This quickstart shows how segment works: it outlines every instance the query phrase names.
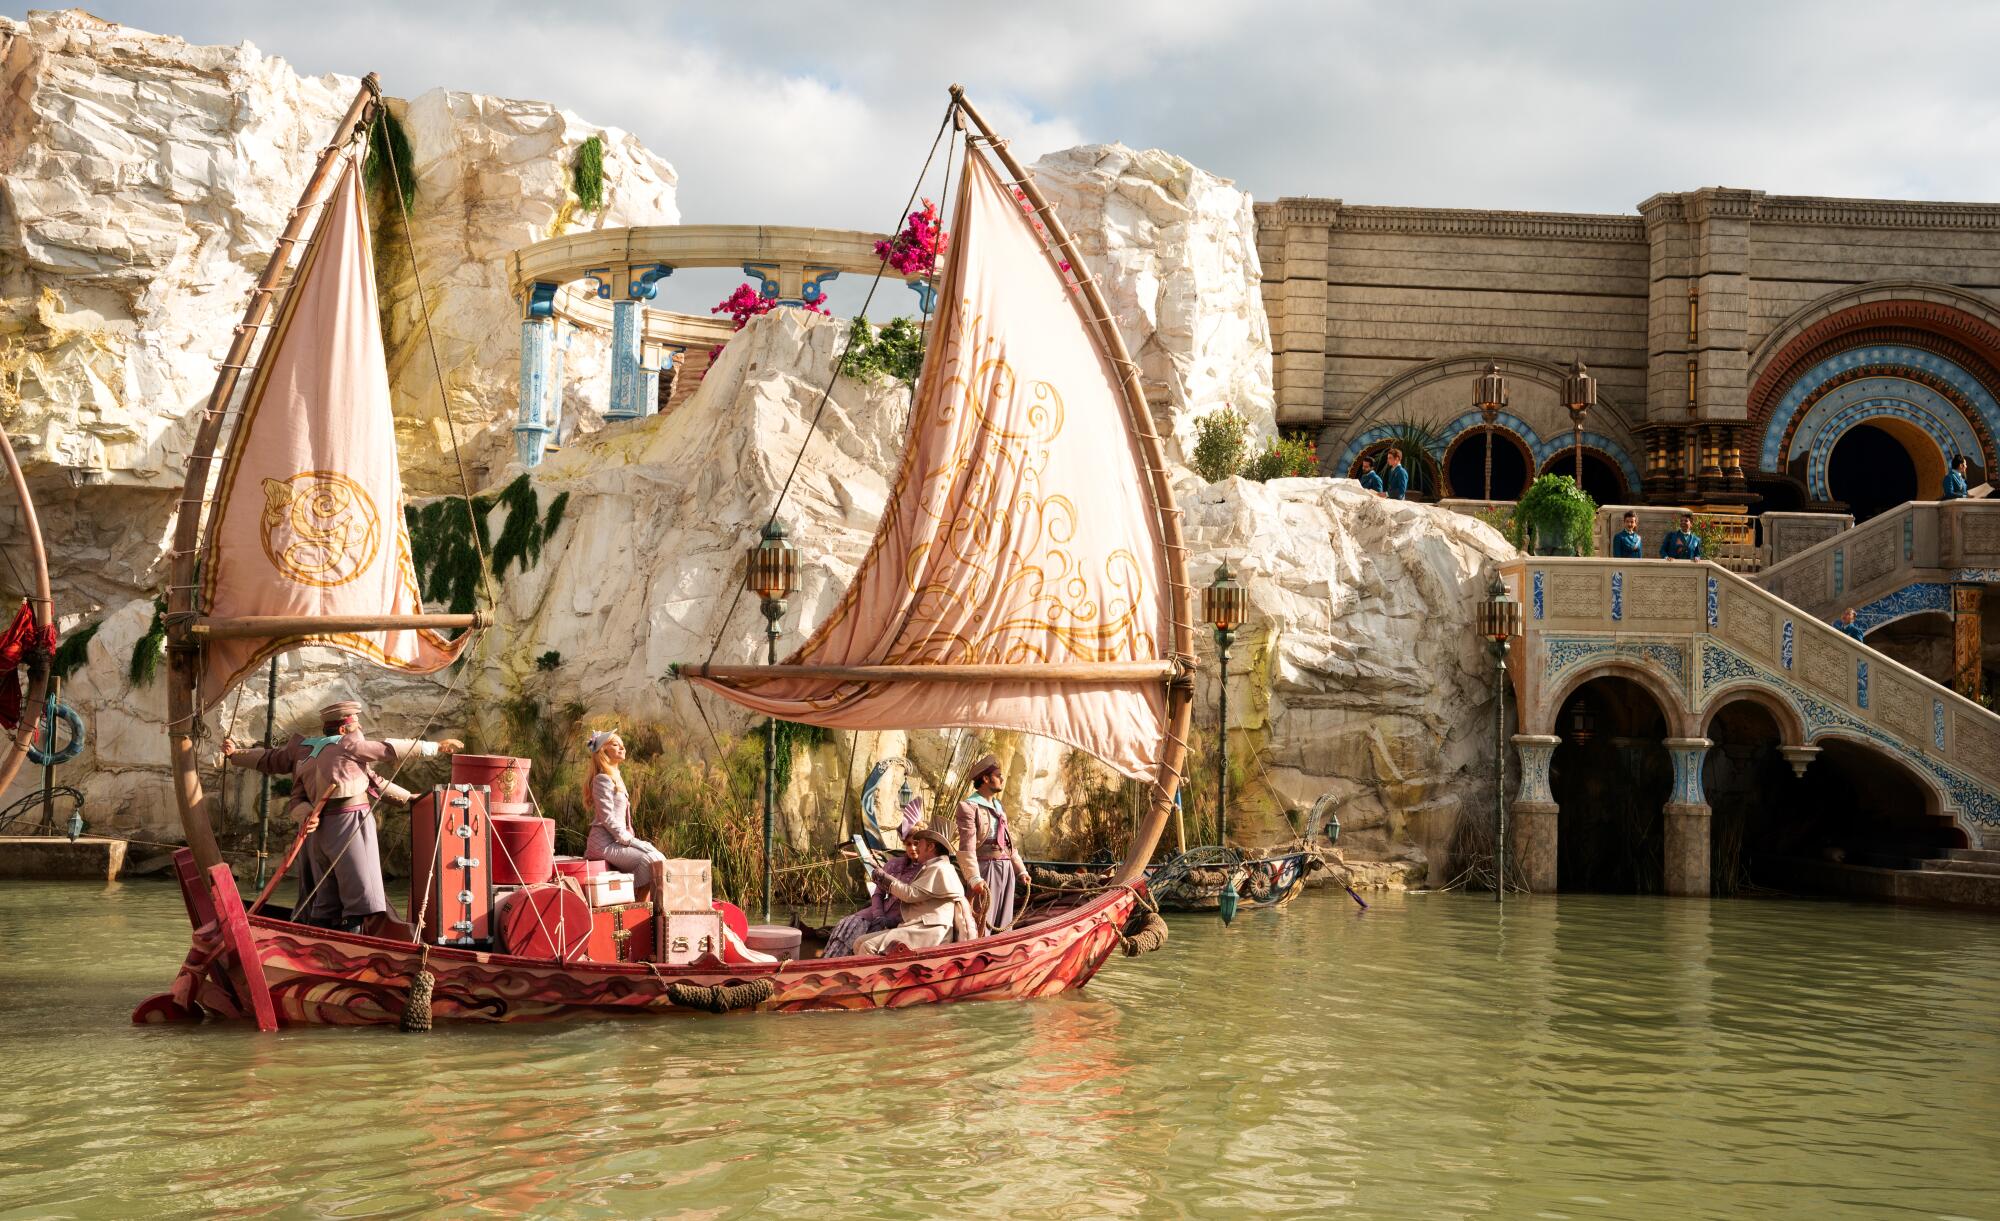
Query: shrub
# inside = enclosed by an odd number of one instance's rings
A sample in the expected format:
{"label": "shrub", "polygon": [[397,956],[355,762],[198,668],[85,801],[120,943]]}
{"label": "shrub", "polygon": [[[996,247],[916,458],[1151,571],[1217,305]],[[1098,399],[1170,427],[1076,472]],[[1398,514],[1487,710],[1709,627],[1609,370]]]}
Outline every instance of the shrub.
{"label": "shrub", "polygon": [[1196,422],[1196,440],[1192,464],[1197,473],[1210,483],[1218,482],[1240,472],[1244,466],[1247,455],[1248,421],[1231,407],[1226,405],[1199,418]]}
{"label": "shrub", "polygon": [[1549,474],[1539,477],[1518,500],[1514,508],[1512,538],[1516,546],[1546,554],[1549,546],[1561,547],[1565,553],[1578,556],[1593,556],[1597,504],[1570,476]]}
{"label": "shrub", "polygon": [[1242,473],[1247,478],[1260,482],[1278,478],[1311,477],[1320,473],[1315,439],[1302,432],[1295,432],[1273,441],[1265,451],[1249,461]]}
{"label": "shrub", "polygon": [[861,318],[854,319],[852,336],[840,364],[840,374],[859,380],[879,375],[889,376],[908,384],[914,383],[921,369],[924,352],[923,328],[912,318],[898,317],[877,330]]}

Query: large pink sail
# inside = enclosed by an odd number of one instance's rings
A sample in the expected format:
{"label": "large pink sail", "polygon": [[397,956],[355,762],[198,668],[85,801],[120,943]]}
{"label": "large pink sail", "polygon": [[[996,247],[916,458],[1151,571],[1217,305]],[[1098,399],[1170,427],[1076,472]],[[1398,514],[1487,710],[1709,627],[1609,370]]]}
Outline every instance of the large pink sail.
{"label": "large pink sail", "polygon": [[[422,610],[408,539],[358,151],[350,151],[251,386],[217,493],[212,543],[202,578],[200,608],[209,617],[420,614]],[[450,641],[427,629],[216,640],[204,652],[200,694],[209,705],[273,654],[312,644],[339,648],[403,672],[430,673],[454,661],[469,635]]]}
{"label": "large pink sail", "polygon": [[[1130,662],[1163,660],[1172,641],[1171,584],[1144,482],[1140,446],[1127,427],[1116,372],[1089,339],[1078,293],[1024,206],[979,153],[969,154],[954,223],[952,252],[903,462],[881,530],[846,596],[790,662],[817,665],[933,665]],[[793,677],[728,684],[695,679],[742,705],[789,720],[843,729],[962,726],[1017,730],[1066,741],[1136,780],[1157,780],[1165,733],[1166,681],[853,682]]]}

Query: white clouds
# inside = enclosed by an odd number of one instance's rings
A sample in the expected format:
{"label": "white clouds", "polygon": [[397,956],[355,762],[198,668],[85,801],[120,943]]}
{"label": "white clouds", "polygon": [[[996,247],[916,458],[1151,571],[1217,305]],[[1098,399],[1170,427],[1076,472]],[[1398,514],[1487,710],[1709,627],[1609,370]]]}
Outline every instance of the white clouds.
{"label": "white clouds", "polygon": [[2000,90],[1986,61],[2000,41],[2000,4],[1932,2],[1889,8],[1862,0],[1654,4],[1530,0],[1504,5],[1417,0],[1327,3],[1041,0],[983,4],[598,4],[560,8],[494,2],[427,6],[360,0],[336,6],[96,0],[99,15],[207,43],[250,40],[308,72],[380,70],[389,91],[410,96],[436,85],[552,100],[593,121],[627,128],[677,166],[686,219],[884,228],[894,218],[943,110],[945,85],[959,80],[1028,158],[1077,142],[1114,139],[1169,148],[1265,197],[1326,194],[1358,202],[1625,212],[1651,193],[1719,183],[1783,192],[1972,199],[2000,198]]}

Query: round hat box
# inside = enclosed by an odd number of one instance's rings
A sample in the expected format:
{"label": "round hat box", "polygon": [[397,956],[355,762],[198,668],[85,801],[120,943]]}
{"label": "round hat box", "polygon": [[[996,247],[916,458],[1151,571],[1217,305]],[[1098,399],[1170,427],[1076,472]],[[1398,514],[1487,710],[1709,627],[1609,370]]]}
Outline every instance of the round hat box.
{"label": "round hat box", "polygon": [[546,883],[526,886],[503,895],[496,906],[494,922],[506,954],[542,960],[570,961],[582,958],[591,928],[590,906],[573,883]]}
{"label": "round hat box", "polygon": [[495,814],[490,818],[492,842],[492,875],[495,885],[532,885],[549,882],[554,876],[555,820],[528,815]]}
{"label": "round hat box", "polygon": [[799,958],[802,936],[801,931],[796,927],[773,925],[750,925],[744,937],[745,944],[750,949],[773,955],[781,961],[789,961]]}
{"label": "round hat box", "polygon": [[452,757],[451,783],[486,787],[490,788],[489,809],[491,813],[524,813],[532,809],[529,794],[529,774],[532,761],[526,758],[493,755],[457,754]]}

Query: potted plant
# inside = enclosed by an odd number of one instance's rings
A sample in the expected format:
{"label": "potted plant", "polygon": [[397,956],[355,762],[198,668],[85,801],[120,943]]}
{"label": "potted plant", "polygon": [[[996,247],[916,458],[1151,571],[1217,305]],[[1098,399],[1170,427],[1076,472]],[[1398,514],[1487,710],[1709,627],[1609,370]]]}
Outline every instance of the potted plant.
{"label": "potted plant", "polygon": [[1513,532],[1516,545],[1537,555],[1560,556],[1589,556],[1594,554],[1594,532],[1597,504],[1570,476],[1549,474],[1539,477],[1522,495],[1514,507]]}

